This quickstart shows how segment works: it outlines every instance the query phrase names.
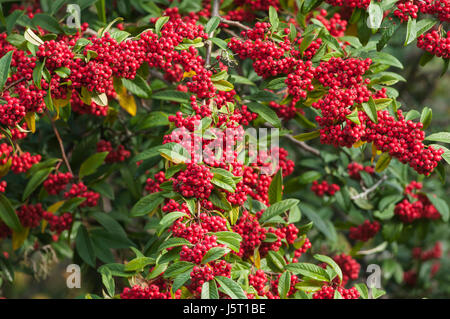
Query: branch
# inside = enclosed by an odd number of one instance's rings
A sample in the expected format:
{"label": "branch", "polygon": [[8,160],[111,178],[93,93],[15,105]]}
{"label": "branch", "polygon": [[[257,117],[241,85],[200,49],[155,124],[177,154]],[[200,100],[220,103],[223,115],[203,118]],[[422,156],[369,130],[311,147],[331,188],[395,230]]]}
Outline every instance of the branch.
{"label": "branch", "polygon": [[73,172],[69,163],[67,156],[65,152],[64,146],[60,135],[58,129],[57,129],[53,119],[52,118],[48,111],[46,113],[50,120],[53,130],[58,141],[63,159],[68,170],[72,175],[73,177]]}
{"label": "branch", "polygon": [[7,91],[9,89],[22,82],[26,80],[25,76],[24,78],[22,78],[14,82],[13,82],[7,86],[5,87],[3,91]]}
{"label": "branch", "polygon": [[381,179],[371,187],[366,190],[363,192],[351,197],[352,200],[360,199],[362,198],[366,198],[368,194],[369,194],[374,191],[387,179],[387,175],[383,175]]}
{"label": "branch", "polygon": [[227,24],[231,26],[234,26],[242,29],[246,31],[251,30],[251,28],[237,21],[230,20],[220,17],[221,22]]}
{"label": "branch", "polygon": [[293,142],[299,146],[304,150],[313,154],[317,156],[320,156],[320,152],[319,150],[312,147],[305,143],[306,142],[299,141],[289,134],[285,134],[287,135],[283,135]]}
{"label": "branch", "polygon": [[[211,61],[212,43],[209,39],[206,43],[207,45],[207,50],[205,59],[206,61],[205,63],[207,67],[209,66]],[[220,0],[214,0],[212,7],[211,16],[211,17],[218,16],[219,16],[219,12]],[[208,38],[209,38],[213,37],[213,33],[212,31],[209,35],[208,33]]]}

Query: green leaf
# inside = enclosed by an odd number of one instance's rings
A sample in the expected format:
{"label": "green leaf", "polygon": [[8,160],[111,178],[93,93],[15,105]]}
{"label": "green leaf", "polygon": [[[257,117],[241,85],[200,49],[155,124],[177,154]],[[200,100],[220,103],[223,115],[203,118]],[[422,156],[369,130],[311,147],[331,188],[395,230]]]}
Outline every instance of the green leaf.
{"label": "green leaf", "polygon": [[80,205],[87,199],[83,197],[76,197],[66,200],[64,203],[58,210],[58,211],[65,212],[69,211],[69,212],[73,210]]}
{"label": "green leaf", "polygon": [[260,219],[260,223],[263,223],[269,220],[274,217],[279,215],[291,209],[295,206],[299,204],[299,200],[295,199],[287,199],[280,202],[278,202],[272,205],[265,210],[262,215]]}
{"label": "green leaf", "polygon": [[304,133],[294,136],[295,139],[299,141],[305,141],[314,139],[320,136],[320,130],[314,130],[316,131],[305,133]]}
{"label": "green leaf", "polygon": [[50,173],[55,169],[53,168],[48,168],[37,171],[35,174],[33,174],[31,178],[27,184],[24,191],[22,195],[22,201],[24,201],[30,196],[33,191],[37,189],[47,178]]}
{"label": "green leaf", "polygon": [[399,28],[400,24],[398,23],[392,23],[387,27],[382,29],[381,33],[381,37],[379,41],[377,43],[377,51],[381,51],[392,37],[397,29]]}
{"label": "green leaf", "polygon": [[425,140],[438,142],[449,143],[450,143],[450,132],[438,132],[440,133],[435,133],[430,135],[425,138]]}
{"label": "green leaf", "polygon": [[286,265],[286,262],[283,256],[278,252],[273,251],[269,251],[266,258],[268,266],[274,271],[277,272],[281,272],[285,269]]}
{"label": "green leaf", "polygon": [[106,15],[105,0],[97,0],[96,4],[97,13],[99,20],[105,24],[107,23]]}
{"label": "green leaf", "polygon": [[274,7],[270,6],[269,9],[269,21],[271,25],[271,28],[272,32],[276,32],[278,28],[279,23],[279,19],[278,16],[277,11]]}
{"label": "green leaf", "polygon": [[233,299],[247,299],[247,297],[240,285],[231,279],[223,276],[216,276],[215,278],[216,282],[220,285],[221,290]]}
{"label": "green leaf", "polygon": [[155,24],[155,30],[156,34],[160,35],[162,33],[160,32],[163,26],[168,22],[169,18],[168,16],[164,16],[159,18],[158,19]]}
{"label": "green leaf", "polygon": [[188,94],[184,92],[173,90],[165,90],[154,93],[152,96],[152,99],[177,102],[182,103],[189,103],[189,94]]}
{"label": "green leaf", "polygon": [[416,37],[418,37],[426,32],[432,28],[437,22],[437,20],[433,19],[419,19],[421,20],[417,21],[416,28]]}
{"label": "green leaf", "polygon": [[354,123],[360,125],[361,123],[359,119],[358,110],[359,109],[354,109],[352,113],[346,116],[346,118],[353,122]]}
{"label": "green leaf", "polygon": [[214,280],[209,280],[211,281],[206,281],[202,286],[201,295],[201,299],[219,299],[219,295],[216,283]]}
{"label": "green leaf", "polygon": [[82,259],[84,261],[89,265],[93,267],[95,267],[95,263],[96,257],[93,245],[92,240],[85,226],[81,225],[78,230],[77,235],[75,240],[76,246],[76,250]]}
{"label": "green leaf", "polygon": [[220,232],[215,232],[214,234],[217,238],[217,242],[223,244],[227,245],[229,248],[236,252],[239,252],[240,244],[241,240],[242,242],[242,238],[239,234],[232,232],[226,231],[222,231]]}
{"label": "green leaf", "polygon": [[194,268],[195,264],[185,261],[177,261],[167,268],[163,276],[165,278],[174,278],[179,275],[183,273],[191,270]]}
{"label": "green leaf", "polygon": [[153,193],[141,198],[133,207],[131,210],[131,216],[134,217],[142,216],[148,214],[158,207],[159,205],[163,203],[164,199],[160,192],[156,192],[158,193]]}
{"label": "green leaf", "polygon": [[8,51],[0,60],[0,91],[2,91],[6,82],[8,78],[12,56],[14,51]]}
{"label": "green leaf", "polygon": [[368,8],[367,7],[367,11],[369,15],[367,22],[368,27],[372,29],[378,29],[381,25],[383,18],[383,10],[379,4],[375,2],[371,2]]}
{"label": "green leaf", "polygon": [[56,34],[63,33],[63,29],[56,19],[51,16],[47,14],[41,13],[36,13],[31,21],[35,28],[40,27],[46,30]]}
{"label": "green leaf", "polygon": [[118,221],[117,221],[107,213],[105,212],[96,212],[91,215],[108,231],[108,232],[120,237],[127,238],[127,235],[125,231]]}
{"label": "green leaf", "polygon": [[448,205],[445,200],[442,199],[438,197],[433,196],[432,194],[428,194],[427,196],[430,201],[440,213],[443,221],[446,222],[449,220],[449,216],[450,214]]}
{"label": "green leaf", "polygon": [[326,263],[331,266],[331,268],[335,271],[338,276],[340,280],[341,283],[342,281],[343,276],[342,271],[337,263],[331,258],[325,255],[317,254],[316,253],[313,257],[318,260],[322,262]]}
{"label": "green leaf", "polygon": [[155,260],[153,258],[147,257],[138,257],[128,262],[125,266],[125,271],[140,271],[144,269],[147,265],[151,265],[155,264]]}
{"label": "green leaf", "polygon": [[10,202],[7,197],[6,197],[2,194],[0,194],[0,220],[2,220],[7,226],[15,231],[21,231],[22,227],[22,226],[18,217]]}
{"label": "green leaf", "polygon": [[423,125],[422,131],[428,128],[431,123],[432,117],[432,109],[428,107],[424,107],[421,114],[420,121]]}
{"label": "green leaf", "polygon": [[309,263],[291,263],[286,266],[286,269],[297,275],[298,274],[300,274],[305,277],[314,279],[315,280],[328,282],[329,280],[329,276],[327,272],[322,268],[316,265]]}
{"label": "green leaf", "polygon": [[159,251],[161,251],[168,248],[173,247],[181,246],[186,245],[190,246],[191,244],[190,242],[183,238],[179,238],[173,237],[174,238],[170,238],[162,243],[159,248]]}
{"label": "green leaf", "polygon": [[206,253],[202,259],[201,263],[204,264],[206,264],[211,261],[218,259],[227,254],[230,252],[230,249],[222,247],[213,247]]}
{"label": "green leaf", "polygon": [[272,179],[268,192],[269,202],[271,205],[281,201],[282,199],[282,193],[283,181],[282,170],[280,169]]}
{"label": "green leaf", "polygon": [[109,269],[109,268],[104,267],[106,268],[102,268],[102,271],[98,271],[101,273],[102,278],[102,282],[105,287],[107,290],[109,296],[112,297],[115,295],[115,283],[113,278],[112,273]]}
{"label": "green leaf", "polygon": [[126,89],[133,94],[141,98],[147,99],[151,97],[152,93],[152,90],[148,84],[140,75],[136,75],[136,77],[132,80],[131,80],[124,78],[123,77],[122,82]]}
{"label": "green leaf", "polygon": [[217,16],[213,16],[208,22],[205,27],[205,33],[210,34],[215,31],[218,26],[219,26],[220,22],[220,18]]}
{"label": "green leaf", "polygon": [[375,171],[379,173],[385,170],[389,165],[392,158],[391,157],[389,154],[390,153],[382,153],[377,162],[375,167]]}
{"label": "green leaf", "polygon": [[84,177],[92,174],[96,172],[98,168],[102,165],[105,159],[109,152],[100,152],[102,153],[97,153],[92,155],[85,160],[81,165],[79,172],[79,177],[80,179]]}
{"label": "green leaf", "polygon": [[416,23],[416,19],[409,18],[411,19],[408,20],[407,27],[406,38],[404,44],[405,47],[416,39],[417,31]]}
{"label": "green leaf", "polygon": [[165,216],[161,219],[159,224],[163,227],[165,228],[168,227],[173,224],[173,222],[181,217],[189,215],[184,212],[175,211],[173,212],[168,213],[170,214],[163,215]]}
{"label": "green leaf", "polygon": [[278,292],[281,299],[285,299],[287,296],[291,287],[291,276],[290,272],[286,271],[281,275],[281,276],[279,280],[278,287]]}
{"label": "green leaf", "polygon": [[213,84],[215,88],[219,91],[225,91],[225,92],[233,90],[234,88],[233,84],[225,80],[220,80],[218,81],[213,81]]}
{"label": "green leaf", "polygon": [[369,99],[368,103],[362,103],[362,106],[365,112],[373,123],[378,123],[378,121],[377,110],[376,105],[372,97],[372,95]]}
{"label": "green leaf", "polygon": [[281,122],[279,118],[275,112],[269,107],[265,105],[259,103],[253,102],[251,102],[246,104],[251,111],[258,114],[260,116],[266,121],[276,127],[279,128],[281,127]]}
{"label": "green leaf", "polygon": [[362,299],[367,299],[369,298],[369,294],[367,286],[363,283],[357,283],[359,284],[355,284],[355,286],[359,293]]}

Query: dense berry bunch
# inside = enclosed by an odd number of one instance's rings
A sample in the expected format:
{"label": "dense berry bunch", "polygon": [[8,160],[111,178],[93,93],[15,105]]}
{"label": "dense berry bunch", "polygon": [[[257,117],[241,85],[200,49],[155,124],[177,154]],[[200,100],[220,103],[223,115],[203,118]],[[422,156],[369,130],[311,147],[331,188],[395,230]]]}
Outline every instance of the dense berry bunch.
{"label": "dense berry bunch", "polygon": [[365,220],[362,224],[356,227],[352,227],[350,228],[349,237],[354,240],[359,240],[364,242],[367,241],[372,238],[378,233],[381,228],[381,227],[380,223],[376,221],[372,222],[368,221],[370,220]]}
{"label": "dense berry bunch", "polygon": [[49,212],[43,212],[43,217],[48,223],[52,232],[56,232],[58,235],[64,231],[64,230],[68,230],[71,228],[73,220],[72,214],[67,212],[59,216]]}
{"label": "dense berry bunch", "polygon": [[340,287],[334,288],[331,286],[323,286],[319,291],[313,294],[313,299],[334,299],[336,289],[340,295],[341,295],[343,299],[357,299],[361,296],[360,295],[357,289],[354,287],[347,289]]}
{"label": "dense berry bunch", "polygon": [[434,30],[430,32],[419,36],[417,40],[417,46],[422,49],[438,57],[441,57],[445,59],[450,59],[450,31],[447,32],[446,37],[441,36],[440,32]]}
{"label": "dense berry bunch", "polygon": [[299,258],[305,253],[313,246],[308,238],[305,238],[305,240],[302,246],[294,251],[294,257],[292,260],[293,263],[297,263]]}
{"label": "dense berry bunch", "polygon": [[18,155],[14,155],[12,158],[12,162],[11,169],[15,174],[23,173],[27,172],[33,165],[38,163],[41,159],[41,155],[38,154],[33,156],[28,152]]}
{"label": "dense berry bunch", "polygon": [[105,159],[105,162],[109,163],[122,162],[129,158],[131,154],[130,151],[126,150],[124,146],[122,145],[118,145],[118,147],[114,150],[111,144],[111,142],[103,140],[100,140],[97,144],[97,152],[108,152],[108,154]]}
{"label": "dense berry bunch", "polygon": [[[166,292],[162,292],[160,286],[154,284],[150,284],[150,285],[144,288],[138,285],[135,285],[131,288],[125,287],[120,296],[121,299],[172,299],[170,291]],[[181,295],[181,290],[177,290],[175,293],[174,299],[179,299]]]}
{"label": "dense berry bunch", "polygon": [[241,241],[240,248],[238,255],[243,258],[247,258],[253,256],[254,250],[262,244],[266,237],[267,230],[260,225],[256,217],[252,215],[247,211],[244,211],[241,217],[233,227],[233,231],[237,233],[242,236],[243,240]]}
{"label": "dense berry bunch", "polygon": [[165,181],[165,173],[164,171],[160,171],[154,175],[154,179],[150,178],[147,179],[146,182],[145,190],[151,193],[157,192],[161,190],[159,186],[159,185]]}
{"label": "dense berry bunch", "polygon": [[341,6],[343,6],[351,8],[356,8],[367,9],[370,3],[370,0],[326,0],[327,3],[333,6],[343,7]]}
{"label": "dense berry bunch", "polygon": [[440,218],[441,216],[439,212],[436,208],[425,195],[420,194],[417,196],[418,200],[411,203],[407,198],[397,204],[394,210],[395,215],[399,217],[402,222],[407,223],[411,223],[418,219],[430,219],[435,220]]}
{"label": "dense berry bunch", "polygon": [[249,285],[253,286],[259,295],[262,296],[267,292],[266,285],[268,281],[267,275],[265,274],[263,270],[259,269],[255,272],[254,276],[253,274],[249,274]]}
{"label": "dense berry bunch", "polygon": [[343,253],[341,254],[333,257],[334,261],[338,264],[342,271],[342,286],[345,286],[349,280],[356,280],[358,277],[360,269],[360,264],[354,259],[350,256]]}
{"label": "dense berry bunch", "polygon": [[210,195],[213,188],[211,181],[214,175],[210,171],[208,167],[200,165],[193,163],[187,165],[185,171],[178,173],[174,179],[174,185],[173,183],[174,190],[180,193],[185,197],[194,197],[199,199],[208,198]]}
{"label": "dense berry bunch", "polygon": [[440,242],[436,242],[432,249],[425,251],[424,251],[419,247],[415,247],[412,252],[413,258],[423,261],[425,261],[433,259],[438,259],[442,257],[442,245]]}
{"label": "dense berry bunch", "polygon": [[328,14],[327,10],[322,9],[316,17],[316,19],[322,22],[322,23],[332,36],[337,37],[339,37],[344,36],[347,25],[348,22],[346,20],[342,19],[340,14],[336,13],[329,19],[325,18]]}
{"label": "dense berry bunch", "polygon": [[72,185],[69,191],[68,191],[63,195],[67,198],[74,198],[76,197],[81,198],[85,198],[85,201],[82,202],[80,206],[83,207],[92,207],[96,206],[99,198],[100,198],[100,194],[97,193],[92,191],[88,191],[87,185],[86,187],[83,182],[80,182],[76,184],[72,184]]}
{"label": "dense berry bunch", "polygon": [[58,194],[65,189],[68,183],[72,180],[73,176],[70,172],[66,172],[68,173],[62,173],[50,174],[43,184],[45,189],[50,195],[56,195]]}
{"label": "dense berry bunch", "polygon": [[317,196],[322,197],[326,194],[326,195],[333,196],[336,192],[340,190],[340,189],[339,185],[335,184],[330,184],[326,181],[325,180],[320,183],[317,180],[312,183],[311,189]]}
{"label": "dense berry bunch", "polygon": [[419,7],[413,2],[415,1],[399,1],[396,5],[397,9],[394,11],[394,15],[400,18],[401,22],[405,22],[409,20],[410,18],[415,19],[417,18],[417,13],[418,15]]}
{"label": "dense berry bunch", "polygon": [[21,206],[17,212],[17,214],[21,222],[21,223],[24,227],[33,228],[38,227],[43,217],[44,211],[41,204],[39,203],[40,204],[32,205],[25,205]]}

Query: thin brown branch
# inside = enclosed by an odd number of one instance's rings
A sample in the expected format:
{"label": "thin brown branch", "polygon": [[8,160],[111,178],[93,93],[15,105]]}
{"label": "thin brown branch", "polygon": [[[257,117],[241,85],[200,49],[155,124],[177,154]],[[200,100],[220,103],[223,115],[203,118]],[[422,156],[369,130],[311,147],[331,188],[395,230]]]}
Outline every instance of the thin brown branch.
{"label": "thin brown branch", "polygon": [[4,91],[6,91],[11,88],[20,83],[26,80],[25,76],[24,78],[22,78],[14,82],[13,82],[4,88]]}
{"label": "thin brown branch", "polygon": [[[212,49],[213,45],[211,41],[209,39],[206,43],[207,47],[205,60],[205,64],[208,68],[210,66]],[[220,0],[214,0],[212,7],[211,13],[211,17],[218,16],[219,16],[219,14]],[[214,34],[212,32],[207,36],[210,38],[212,38]]]}
{"label": "thin brown branch", "polygon": [[221,22],[227,24],[231,26],[234,26],[242,29],[246,31],[251,30],[251,28],[237,21],[230,20],[220,17]]}
{"label": "thin brown branch", "polygon": [[284,136],[299,146],[304,150],[313,154],[317,156],[320,156],[320,151],[310,146],[304,142],[300,141],[299,141],[293,136],[289,134],[284,135]]}
{"label": "thin brown branch", "polygon": [[59,144],[62,157],[69,172],[73,175],[73,171],[72,170],[66,154],[62,140],[58,130],[55,125],[54,121],[48,111],[46,113],[49,118],[54,132]]}

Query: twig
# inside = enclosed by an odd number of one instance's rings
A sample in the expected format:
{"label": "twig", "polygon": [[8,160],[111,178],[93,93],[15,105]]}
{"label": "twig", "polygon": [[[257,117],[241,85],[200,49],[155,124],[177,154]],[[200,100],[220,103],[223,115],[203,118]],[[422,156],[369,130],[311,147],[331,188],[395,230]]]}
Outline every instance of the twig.
{"label": "twig", "polygon": [[362,198],[366,198],[368,194],[369,194],[374,191],[387,179],[387,175],[383,175],[381,179],[371,187],[366,190],[363,192],[351,197],[352,200],[354,200]]}
{"label": "twig", "polygon": [[51,116],[47,111],[46,113],[50,120],[53,130],[58,141],[63,159],[70,174],[71,173],[73,176],[73,172],[69,163],[67,156],[65,152],[64,146],[60,135],[58,130]]}
{"label": "twig", "polygon": [[[205,63],[207,67],[210,65],[212,48],[212,43],[209,39],[206,43],[207,45],[206,58],[205,56],[206,63]],[[219,11],[220,1],[218,0],[214,0],[212,7],[211,15],[212,16],[210,17],[219,16]],[[208,36],[208,38],[212,38],[214,34],[211,32]]]}
{"label": "twig", "polygon": [[300,141],[299,141],[289,134],[284,135],[284,136],[299,146],[304,150],[309,152],[317,156],[320,156],[320,151],[310,146],[304,142]]}
{"label": "twig", "polygon": [[242,29],[246,31],[251,30],[251,28],[237,21],[229,20],[221,17],[220,19],[222,23],[223,23],[227,24],[231,26],[235,26]]}
{"label": "twig", "polygon": [[9,89],[22,82],[26,80],[25,76],[24,78],[22,78],[14,82],[13,82],[7,86],[5,87],[3,91],[7,91]]}

